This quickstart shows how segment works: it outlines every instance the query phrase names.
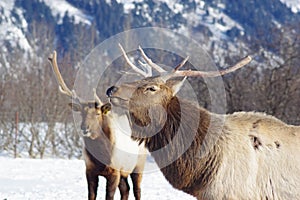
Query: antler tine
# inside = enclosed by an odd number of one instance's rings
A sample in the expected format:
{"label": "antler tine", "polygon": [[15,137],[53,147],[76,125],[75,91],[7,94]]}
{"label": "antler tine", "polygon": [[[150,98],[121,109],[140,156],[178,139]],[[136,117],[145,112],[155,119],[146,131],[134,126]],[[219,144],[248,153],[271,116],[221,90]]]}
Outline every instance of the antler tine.
{"label": "antler tine", "polygon": [[[125,51],[120,43],[119,42],[119,46],[126,61],[129,66],[135,71],[145,77],[148,77],[149,75],[149,74],[146,73],[134,65],[129,59]],[[151,73],[150,75],[151,76]]]}
{"label": "antler tine", "polygon": [[140,60],[138,60],[138,63],[142,66],[147,70],[147,77],[151,77],[152,75],[152,68],[146,63],[144,63]]}
{"label": "antler tine", "polygon": [[224,75],[234,71],[244,66],[249,63],[252,59],[250,56],[247,56],[234,65],[226,69],[225,69],[218,71],[207,71],[209,72],[201,71],[194,71],[190,70],[174,71],[174,73],[170,75],[172,76],[170,77],[188,76],[192,76],[211,77],[215,77]]}
{"label": "antler tine", "polygon": [[183,61],[174,68],[174,71],[178,71],[181,67],[183,67],[189,58],[189,56],[187,56]]}
{"label": "antler tine", "polygon": [[152,62],[152,61],[145,53],[141,47],[140,45],[139,48],[139,49],[143,58],[147,63],[148,65],[156,70],[160,73],[163,73],[167,71],[163,69],[163,68],[156,64]]}
{"label": "antler tine", "polygon": [[103,104],[96,92],[96,88],[93,88],[94,97],[95,99],[99,104],[99,105],[103,105]]}

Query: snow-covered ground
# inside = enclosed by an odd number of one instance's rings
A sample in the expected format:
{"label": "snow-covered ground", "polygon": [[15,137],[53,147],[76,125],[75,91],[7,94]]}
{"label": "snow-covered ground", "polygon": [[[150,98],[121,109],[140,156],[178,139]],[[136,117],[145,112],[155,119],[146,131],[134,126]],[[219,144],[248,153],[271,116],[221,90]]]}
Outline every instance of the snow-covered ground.
{"label": "snow-covered ground", "polygon": [[[18,158],[16,159],[0,156],[0,200],[51,200],[60,199],[69,200],[67,199],[78,200],[87,199],[87,185],[85,177],[85,166],[83,160],[44,159],[43,160],[35,159]],[[167,182],[159,170],[158,169],[145,172],[142,183],[142,199],[149,200],[166,200],[170,199],[175,200],[179,199],[184,200],[195,199],[189,195],[175,189]],[[104,199],[105,183],[105,179],[101,177],[98,190],[98,200]],[[118,191],[115,196],[115,199],[121,199]],[[130,199],[134,199],[134,197],[131,188]],[[147,165],[152,165],[150,168],[155,164],[150,161],[148,161]]]}

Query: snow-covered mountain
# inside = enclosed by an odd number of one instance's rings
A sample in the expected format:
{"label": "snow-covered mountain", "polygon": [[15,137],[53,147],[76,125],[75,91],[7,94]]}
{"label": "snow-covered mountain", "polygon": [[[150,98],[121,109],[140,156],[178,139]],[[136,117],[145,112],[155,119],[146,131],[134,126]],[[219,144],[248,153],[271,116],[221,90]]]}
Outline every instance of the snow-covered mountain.
{"label": "snow-covered mountain", "polygon": [[[85,32],[91,32],[91,28],[95,29],[97,35],[94,43],[98,43],[106,38],[129,28],[152,26],[157,26],[169,28],[180,33],[188,35],[203,43],[204,47],[210,50],[216,50],[218,46],[222,49],[235,48],[237,40],[241,41],[246,47],[252,40],[252,38],[264,40],[268,40],[270,36],[267,32],[275,28],[280,28],[288,24],[299,24],[300,20],[300,7],[299,0],[270,0],[262,1],[258,0],[242,1],[218,0],[134,0],[85,0],[81,1],[71,0],[34,0],[30,1],[2,0],[0,3],[0,44],[2,47],[0,53],[4,59],[9,53],[15,49],[19,49],[31,53],[33,41],[32,37],[34,24],[45,23],[50,24],[49,29],[54,29],[55,37],[55,45],[63,47],[66,52],[79,44],[74,42],[79,37],[78,30]],[[262,34],[258,37],[258,33]]]}
{"label": "snow-covered mountain", "polygon": [[60,24],[62,23],[62,18],[66,12],[68,12],[70,16],[74,16],[74,23],[78,24],[79,22],[86,24],[91,25],[91,20],[94,18],[91,16],[86,14],[79,8],[74,7],[74,6],[66,1],[62,0],[43,0],[46,5],[51,9],[51,12],[53,16],[60,16],[58,19],[57,23]]}
{"label": "snow-covered mountain", "polygon": [[23,18],[23,13],[22,9],[18,8],[15,7],[15,2],[10,0],[2,0],[4,1],[0,1],[0,39],[1,51],[9,53],[7,48],[5,47],[9,46],[12,48],[21,48],[25,50],[30,50],[30,45],[28,41],[27,40],[25,35],[28,30],[28,24],[24,17]]}
{"label": "snow-covered mountain", "polygon": [[296,13],[300,12],[300,4],[299,0],[281,0],[283,3],[287,5],[287,7],[288,7],[290,8],[292,12]]}

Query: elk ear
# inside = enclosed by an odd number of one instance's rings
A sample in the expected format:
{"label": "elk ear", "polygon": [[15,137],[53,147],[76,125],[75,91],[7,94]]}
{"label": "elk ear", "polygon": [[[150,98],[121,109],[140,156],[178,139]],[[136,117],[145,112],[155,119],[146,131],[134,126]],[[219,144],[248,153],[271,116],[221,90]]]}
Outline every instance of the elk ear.
{"label": "elk ear", "polygon": [[94,103],[96,109],[100,109],[101,108],[101,104],[98,103],[100,102],[95,101],[95,105]]}
{"label": "elk ear", "polygon": [[169,80],[165,83],[172,89],[173,93],[173,96],[175,96],[179,91],[182,87],[187,77],[185,77],[181,80]]}
{"label": "elk ear", "polygon": [[111,109],[111,104],[109,103],[104,104],[102,107],[101,105],[101,110],[103,114],[107,114]]}
{"label": "elk ear", "polygon": [[102,113],[101,107],[103,107],[99,104],[100,103],[96,101],[94,105],[96,110],[96,114],[99,115],[103,114]]}
{"label": "elk ear", "polygon": [[68,104],[71,109],[76,112],[82,111],[81,110],[81,105],[76,103],[70,103]]}

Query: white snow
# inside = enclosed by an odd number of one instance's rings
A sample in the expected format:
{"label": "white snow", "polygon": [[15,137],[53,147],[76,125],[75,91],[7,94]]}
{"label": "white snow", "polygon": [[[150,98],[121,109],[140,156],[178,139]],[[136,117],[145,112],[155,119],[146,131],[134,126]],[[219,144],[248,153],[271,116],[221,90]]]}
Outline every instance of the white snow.
{"label": "white snow", "polygon": [[300,12],[300,0],[279,0],[283,3],[287,5],[286,6],[290,8],[293,13],[297,13]]}
{"label": "white snow", "polygon": [[210,14],[209,19],[210,17],[212,21],[222,20],[221,19],[224,21],[225,25],[223,25],[219,23],[213,23],[211,24],[207,23],[209,28],[210,28],[212,32],[213,32],[217,31],[213,29],[218,29],[219,31],[224,32],[228,30],[229,30],[235,26],[241,30],[243,30],[243,27],[237,23],[227,15],[220,11],[220,10],[213,8],[208,8],[208,10]]}
{"label": "white snow", "polygon": [[[21,22],[22,23],[18,23],[14,17],[12,15],[12,9],[13,11],[15,1],[13,0],[1,0],[0,3],[0,9],[3,9],[3,15],[0,15],[0,19],[3,23],[0,23],[0,44],[2,47],[6,45],[3,44],[4,41],[10,41],[10,45],[14,48],[19,47],[24,50],[30,52],[31,48],[28,41],[22,31],[27,29],[27,25],[26,21],[23,17],[22,12],[21,10],[16,8],[16,11],[19,15]],[[5,49],[3,49],[3,51],[8,51]]]}
{"label": "white snow", "polygon": [[124,11],[127,15],[130,11],[131,9],[132,11],[135,7],[136,6],[132,3],[128,3],[124,4]]}
{"label": "white snow", "polygon": [[[179,3],[178,4],[178,0],[159,0],[157,1],[164,2],[176,13],[181,12],[182,10],[183,5]],[[285,4],[295,13],[300,12],[300,0],[280,0],[281,2]],[[142,0],[117,0],[118,3],[121,3],[125,5],[123,6],[129,5],[133,5],[133,2],[142,2]],[[205,1],[203,0],[195,0],[195,2],[197,5],[197,7],[203,9],[205,4]],[[226,5],[221,3],[218,3],[218,7],[221,8],[225,9],[226,7]],[[127,7],[130,9],[134,8],[135,7],[129,6]],[[109,3],[110,3],[110,0],[105,0]],[[47,0],[50,1],[52,0]]]}
{"label": "white snow", "polygon": [[184,6],[182,4],[176,3],[173,5],[173,6],[174,13],[178,14],[176,13],[181,13],[183,10]]}
{"label": "white snow", "polygon": [[58,15],[58,14],[60,15],[60,19],[58,23],[60,24],[62,23],[62,19],[65,14],[65,12],[68,12],[69,16],[74,16],[75,20],[76,25],[77,24],[81,22],[90,25],[91,23],[91,21],[92,17],[83,13],[82,11],[68,3],[67,1],[63,0],[43,0],[47,6],[49,6],[52,12],[52,14],[54,17]]}
{"label": "white snow", "polygon": [[[125,4],[129,3],[138,2],[143,2],[143,0],[115,0],[119,3]],[[110,2],[110,0],[107,0],[107,2]]]}
{"label": "white snow", "polygon": [[[85,165],[83,160],[43,159],[45,160],[36,159],[16,158],[18,159],[9,158],[2,155],[0,158],[0,199],[15,200],[53,200],[57,199],[72,200],[78,200],[87,199],[87,185],[85,177]],[[196,199],[191,196],[173,188],[166,180],[158,169],[155,170],[145,171],[142,183],[142,199],[153,200],[166,200],[173,199],[189,200]],[[105,179],[100,177],[97,200],[105,199]],[[131,186],[129,199],[133,200],[132,185],[130,180],[129,182]],[[121,199],[118,190],[115,195],[115,199]],[[147,165],[155,165],[150,161],[148,161]]]}

